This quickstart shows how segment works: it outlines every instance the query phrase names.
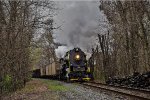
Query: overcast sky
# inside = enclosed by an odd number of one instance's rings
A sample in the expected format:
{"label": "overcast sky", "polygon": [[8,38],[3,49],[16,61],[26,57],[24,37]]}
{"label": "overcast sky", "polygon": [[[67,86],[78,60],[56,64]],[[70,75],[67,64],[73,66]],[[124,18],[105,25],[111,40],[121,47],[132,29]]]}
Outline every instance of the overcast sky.
{"label": "overcast sky", "polygon": [[96,45],[97,41],[97,34],[105,30],[100,30],[99,23],[100,25],[100,21],[99,20],[103,21],[106,19],[102,12],[100,12],[99,7],[99,1],[59,1],[61,2],[57,2],[57,6],[60,6],[58,7],[62,9],[58,11],[56,17],[55,15],[54,20],[56,24],[56,26],[62,25],[61,30],[56,30],[54,31],[54,35],[55,41],[64,44],[68,45],[66,46],[61,46],[56,49],[56,52],[57,56],[64,55],[66,51],[75,47],[79,47],[86,52],[90,52],[87,50],[89,50],[94,46]]}

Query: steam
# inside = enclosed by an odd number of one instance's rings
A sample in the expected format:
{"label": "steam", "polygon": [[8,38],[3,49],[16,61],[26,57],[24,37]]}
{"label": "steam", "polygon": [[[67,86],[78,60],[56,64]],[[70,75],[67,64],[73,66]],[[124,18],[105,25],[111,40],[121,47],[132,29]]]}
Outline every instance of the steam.
{"label": "steam", "polygon": [[58,14],[58,15],[54,17],[54,22],[55,20],[56,24],[62,24],[64,25],[60,28],[63,30],[60,30],[54,31],[54,35],[55,39],[54,41],[62,43],[68,45],[65,47],[58,47],[56,50],[57,56],[59,57],[63,55],[66,51],[75,47],[79,47],[84,51],[88,53],[90,53],[91,48],[95,46],[96,43],[97,45],[97,35],[100,31],[96,29],[99,29],[99,19],[101,19],[105,16],[99,11],[99,2],[97,1],[60,1],[62,2],[57,2],[59,6],[63,8]]}

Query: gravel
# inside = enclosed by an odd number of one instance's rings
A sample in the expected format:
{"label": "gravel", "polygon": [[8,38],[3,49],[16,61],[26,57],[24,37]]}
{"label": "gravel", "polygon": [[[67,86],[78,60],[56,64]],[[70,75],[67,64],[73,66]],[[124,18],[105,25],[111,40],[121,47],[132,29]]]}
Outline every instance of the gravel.
{"label": "gravel", "polygon": [[69,91],[59,91],[58,94],[60,98],[60,100],[128,100],[127,98],[117,95],[119,94],[110,93],[94,89],[87,88],[82,86],[82,85],[67,83],[63,83],[63,85],[67,87],[68,89],[69,87]]}

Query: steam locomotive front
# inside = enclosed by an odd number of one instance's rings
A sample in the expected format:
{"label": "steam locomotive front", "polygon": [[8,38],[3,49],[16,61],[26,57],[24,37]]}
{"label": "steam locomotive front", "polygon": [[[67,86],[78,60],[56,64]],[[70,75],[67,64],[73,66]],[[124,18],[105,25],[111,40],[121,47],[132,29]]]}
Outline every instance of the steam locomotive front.
{"label": "steam locomotive front", "polygon": [[87,62],[85,53],[80,49],[78,48],[74,48],[74,49],[70,51],[70,55],[69,60],[70,58],[69,62],[70,60],[70,73],[68,74],[71,81],[72,80],[89,80],[89,78],[87,74]]}

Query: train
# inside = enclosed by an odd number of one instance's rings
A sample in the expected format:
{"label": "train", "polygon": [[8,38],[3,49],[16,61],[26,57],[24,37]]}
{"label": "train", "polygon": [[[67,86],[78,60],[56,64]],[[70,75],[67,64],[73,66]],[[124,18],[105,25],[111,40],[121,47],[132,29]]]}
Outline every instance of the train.
{"label": "train", "polygon": [[90,62],[91,61],[86,59],[86,54],[79,48],[75,48],[71,50],[70,50],[65,53],[65,56],[58,61],[55,61],[45,66],[41,67],[40,68],[33,71],[33,78],[45,78],[54,79],[63,80],[68,82],[75,81],[89,81],[94,79],[93,76],[93,66],[91,66]]}
{"label": "train", "polygon": [[67,80],[67,82],[74,81],[91,81],[89,80],[93,79],[93,74],[90,69],[92,68],[89,66],[88,65],[88,61],[86,59],[86,54],[79,48],[75,48],[71,50],[70,50],[67,52],[66,53],[64,57],[65,58],[60,59],[61,66],[60,77],[61,80]]}
{"label": "train", "polygon": [[37,78],[52,79],[58,79],[60,71],[60,63],[58,61],[55,61],[51,62],[51,63],[44,66],[42,66],[39,68],[32,70],[32,78]]}
{"label": "train", "polygon": [[58,78],[60,74],[60,63],[58,61],[55,61],[51,62],[52,63],[45,65],[47,66],[40,67],[40,78],[54,79],[58,79]]}

